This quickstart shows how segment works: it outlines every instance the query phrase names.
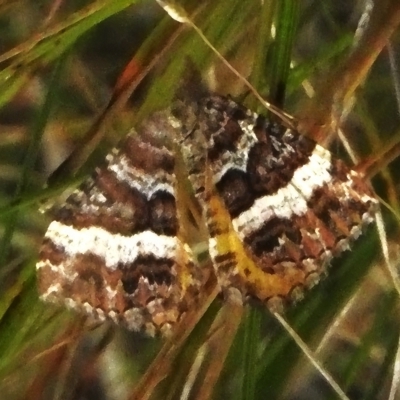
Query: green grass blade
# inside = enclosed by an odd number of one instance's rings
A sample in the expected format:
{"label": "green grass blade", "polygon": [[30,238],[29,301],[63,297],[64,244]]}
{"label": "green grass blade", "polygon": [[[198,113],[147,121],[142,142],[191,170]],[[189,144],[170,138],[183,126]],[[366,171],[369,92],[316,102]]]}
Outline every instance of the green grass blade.
{"label": "green grass blade", "polygon": [[[29,182],[31,174],[38,156],[40,143],[44,130],[52,110],[56,103],[58,83],[66,61],[66,57],[61,57],[59,60],[51,78],[48,91],[44,103],[34,121],[31,131],[29,146],[26,153],[22,166],[21,177],[17,185],[16,190],[14,195],[17,203],[24,193],[29,187]],[[0,267],[6,262],[12,237],[15,229],[18,218],[18,212],[16,211],[8,216],[5,223],[5,231],[0,246]]]}
{"label": "green grass blade", "polygon": [[282,108],[284,104],[286,89],[286,83],[288,79],[292,57],[292,50],[297,29],[299,9],[299,2],[295,0],[283,0],[277,3],[276,22],[276,38],[274,42],[270,66],[271,70],[270,81],[270,99],[274,105]]}

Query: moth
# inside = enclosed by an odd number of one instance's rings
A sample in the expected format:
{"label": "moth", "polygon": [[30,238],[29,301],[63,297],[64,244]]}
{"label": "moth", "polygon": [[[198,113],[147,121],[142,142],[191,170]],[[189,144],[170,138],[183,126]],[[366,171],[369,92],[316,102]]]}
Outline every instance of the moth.
{"label": "moth", "polygon": [[[45,234],[37,267],[39,289],[43,300],[64,304],[70,308],[80,310],[100,320],[110,319],[132,330],[168,334],[196,302],[210,274],[216,277],[221,292],[234,287],[245,301],[252,297],[274,310],[300,299],[305,289],[314,286],[325,273],[331,259],[347,249],[373,219],[378,204],[370,188],[361,176],[312,140],[285,126],[253,112],[228,97],[212,94],[201,88],[197,90],[181,90],[170,107],[149,117],[116,148],[109,153],[104,163],[59,207],[53,209],[54,218]],[[193,249],[193,239],[185,228],[182,193],[186,190],[192,193],[201,212],[208,237],[208,251],[214,268],[207,268],[199,263]]]}

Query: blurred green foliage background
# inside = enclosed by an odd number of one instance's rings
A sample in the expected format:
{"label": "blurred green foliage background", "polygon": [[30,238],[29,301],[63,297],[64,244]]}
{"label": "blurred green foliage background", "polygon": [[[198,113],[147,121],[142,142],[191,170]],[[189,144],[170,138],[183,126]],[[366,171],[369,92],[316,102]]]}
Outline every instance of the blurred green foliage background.
{"label": "blurred green foliage background", "polygon": [[[0,392],[0,399],[134,399],[138,382],[165,341],[143,337],[113,326],[90,327],[83,317],[39,301],[35,283],[35,266],[42,237],[51,218],[37,211],[44,201],[53,201],[62,191],[82,180],[120,138],[153,111],[166,106],[173,98],[188,57],[195,63],[211,90],[231,95],[258,111],[267,112],[192,29],[175,21],[154,1],[0,0]],[[186,1],[179,3],[216,48],[267,99],[319,129],[305,131],[351,165],[351,161],[331,122],[339,127],[386,205],[382,209],[393,267],[398,265],[399,168],[400,110],[399,52],[399,6],[395,0],[371,1],[260,0]],[[350,399],[394,399],[393,371],[399,340],[399,301],[392,280],[382,260],[381,244],[373,227],[352,250],[334,262],[329,277],[307,295],[305,301],[287,313],[288,322],[298,332]],[[339,397],[276,320],[264,308],[249,306],[219,375],[210,384],[213,399],[335,399]],[[189,379],[196,352],[208,339],[207,330],[222,304],[219,298],[210,308],[179,353],[163,383],[151,394],[154,399],[201,399],[195,384],[186,398],[183,390]],[[71,161],[61,168],[48,186],[44,186],[49,175],[72,153]]]}

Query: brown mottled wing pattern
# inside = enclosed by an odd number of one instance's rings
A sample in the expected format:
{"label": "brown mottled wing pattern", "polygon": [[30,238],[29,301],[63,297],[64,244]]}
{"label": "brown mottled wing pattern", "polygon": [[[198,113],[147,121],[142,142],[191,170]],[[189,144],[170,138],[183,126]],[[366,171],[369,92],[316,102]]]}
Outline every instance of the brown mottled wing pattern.
{"label": "brown mottled wing pattern", "polygon": [[[174,147],[179,151],[195,194],[206,215],[209,234],[209,250],[221,290],[236,287],[245,298],[252,297],[275,309],[301,296],[304,289],[316,284],[332,258],[348,248],[350,243],[360,235],[364,226],[372,221],[377,202],[361,176],[333,158],[328,151],[294,131],[254,113],[228,98],[206,93],[201,89],[177,98],[168,110],[155,114],[144,123],[138,136],[128,136],[121,146],[108,155],[106,165],[98,169],[55,213],[55,218],[46,233],[37,266],[39,285],[43,300],[66,303],[70,307],[83,310],[101,320],[109,318],[134,330],[143,330],[152,335],[160,331],[167,333],[199,296],[209,271],[202,271],[195,262],[190,249],[180,227],[181,212],[177,206],[177,183],[175,162]],[[168,137],[173,146],[165,146],[163,135]]]}
{"label": "brown mottled wing pattern", "polygon": [[[349,244],[359,236],[364,226],[372,221],[377,202],[368,186],[364,183],[361,176],[331,156],[330,152],[298,133],[279,124],[273,123],[227,98],[214,95],[188,104],[178,103],[172,115],[182,115],[184,106],[186,114],[196,114],[196,125],[189,134],[182,129],[183,153],[196,194],[207,210],[210,239],[210,253],[214,261],[216,274],[222,287],[237,287],[245,297],[250,296],[258,299],[275,309],[290,301],[300,299],[304,289],[316,284],[332,257],[349,248]],[[224,210],[210,202],[216,193],[229,214],[230,223],[224,222]],[[207,187],[205,171],[209,168],[212,184]]]}
{"label": "brown mottled wing pattern", "polygon": [[81,310],[100,320],[109,318],[134,330],[142,330],[152,335],[158,332],[168,333],[170,329],[190,307],[192,299],[196,297],[203,284],[203,277],[193,260],[191,250],[179,235],[179,223],[175,194],[175,158],[172,152],[165,147],[157,137],[146,134],[140,137],[129,135],[118,149],[114,149],[107,157],[106,165],[96,170],[92,177],[70,196],[62,207],[55,211],[55,218],[48,228],[40,253],[40,260],[37,265],[39,289],[44,300],[63,303],[72,308]]}

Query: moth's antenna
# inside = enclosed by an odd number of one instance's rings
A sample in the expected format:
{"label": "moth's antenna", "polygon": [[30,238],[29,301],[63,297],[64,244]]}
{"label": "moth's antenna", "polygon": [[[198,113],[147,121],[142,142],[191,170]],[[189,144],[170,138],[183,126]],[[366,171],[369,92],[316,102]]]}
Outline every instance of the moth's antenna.
{"label": "moth's antenna", "polygon": [[211,49],[217,56],[229,69],[235,76],[245,84],[264,107],[277,116],[291,129],[296,129],[297,123],[294,117],[284,112],[280,109],[264,99],[258,92],[250,82],[237,71],[211,43],[203,33],[199,27],[192,21],[183,8],[178,5],[172,4],[162,0],[156,0],[159,5],[170,15],[170,17],[179,22],[191,26],[201,38]]}

